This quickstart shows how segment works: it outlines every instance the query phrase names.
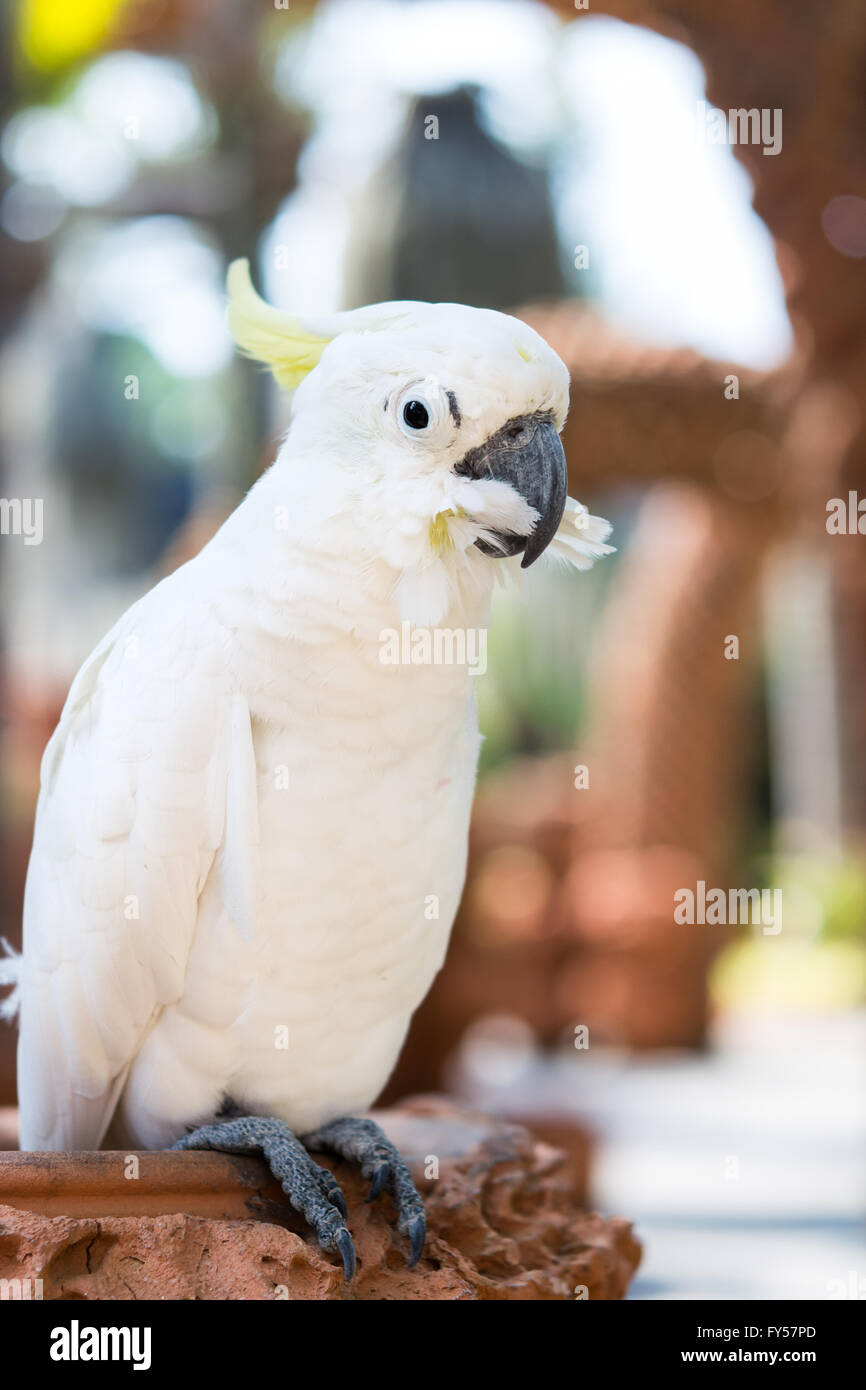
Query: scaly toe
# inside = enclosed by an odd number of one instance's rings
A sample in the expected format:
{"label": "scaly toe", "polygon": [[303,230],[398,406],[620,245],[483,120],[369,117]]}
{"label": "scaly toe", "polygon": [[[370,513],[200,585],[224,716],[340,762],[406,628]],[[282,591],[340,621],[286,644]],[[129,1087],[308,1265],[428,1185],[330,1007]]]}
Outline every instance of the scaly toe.
{"label": "scaly toe", "polygon": [[426,1239],[426,1224],[423,1201],[415,1186],[408,1168],[394,1145],[375,1122],[368,1118],[347,1118],[335,1121],[304,1137],[304,1142],[309,1148],[330,1150],[359,1165],[363,1177],[372,1180],[366,1201],[371,1203],[385,1191],[390,1193],[396,1207],[398,1229],[408,1237],[410,1245],[409,1268],[413,1267],[421,1257]]}
{"label": "scaly toe", "polygon": [[383,1162],[376,1169],[373,1175],[371,1186],[368,1194],[365,1202],[370,1203],[379,1197],[384,1189],[390,1174],[390,1162]]}
{"label": "scaly toe", "polygon": [[260,1153],[295,1209],[302,1214],[315,1233],[321,1248],[339,1253],[347,1281],[353,1277],[356,1267],[354,1246],[346,1224],[347,1206],[339,1185],[331,1172],[315,1163],[301,1142],[283,1122],[270,1117],[238,1116],[224,1122],[200,1127],[176,1142],[173,1147],[177,1149],[207,1148],[233,1153]]}

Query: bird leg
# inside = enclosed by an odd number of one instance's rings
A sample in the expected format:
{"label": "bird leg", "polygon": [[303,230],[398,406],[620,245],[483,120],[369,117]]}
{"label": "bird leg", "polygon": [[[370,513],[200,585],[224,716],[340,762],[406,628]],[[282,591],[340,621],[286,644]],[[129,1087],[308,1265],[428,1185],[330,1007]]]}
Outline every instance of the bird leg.
{"label": "bird leg", "polygon": [[426,1221],[423,1201],[415,1186],[408,1168],[395,1146],[376,1123],[370,1119],[349,1117],[336,1120],[303,1137],[305,1146],[314,1150],[326,1150],[359,1164],[362,1176],[372,1182],[366,1201],[374,1201],[384,1190],[390,1194],[396,1207],[398,1229],[408,1237],[410,1245],[409,1269],[417,1263],[423,1250],[426,1236]]}
{"label": "bird leg", "polygon": [[314,1231],[321,1248],[340,1252],[346,1280],[351,1280],[355,1272],[356,1262],[354,1246],[346,1224],[347,1209],[344,1197],[336,1180],[328,1170],[315,1164],[301,1142],[283,1122],[274,1118],[255,1116],[242,1116],[197,1128],[173,1144],[172,1149],[208,1149],[231,1153],[261,1154],[274,1176],[280,1183],[292,1206],[303,1215]]}
{"label": "bird leg", "polygon": [[330,1171],[316,1164],[306,1149],[325,1150],[359,1164],[362,1176],[372,1181],[367,1201],[372,1201],[387,1190],[396,1205],[398,1229],[408,1237],[410,1245],[409,1268],[416,1264],[424,1248],[426,1225],[423,1202],[398,1151],[375,1122],[362,1118],[343,1118],[326,1125],[300,1140],[283,1121],[268,1117],[236,1115],[228,1108],[231,1117],[196,1129],[171,1145],[173,1149],[209,1149],[232,1153],[261,1154],[293,1205],[306,1218],[322,1248],[340,1253],[346,1280],[352,1280],[356,1266],[355,1249],[346,1223],[347,1209],[341,1189]]}

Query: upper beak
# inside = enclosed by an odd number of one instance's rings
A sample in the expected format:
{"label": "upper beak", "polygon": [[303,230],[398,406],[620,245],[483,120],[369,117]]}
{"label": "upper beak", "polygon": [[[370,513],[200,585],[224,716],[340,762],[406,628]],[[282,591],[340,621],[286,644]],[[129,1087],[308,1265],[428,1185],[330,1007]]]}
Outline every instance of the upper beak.
{"label": "upper beak", "polygon": [[475,478],[489,477],[509,483],[540,515],[530,536],[496,532],[501,549],[480,538],[475,543],[486,555],[512,555],[523,551],[522,568],[528,567],[541,555],[555,535],[563,516],[567,494],[567,468],[562,444],[552,415],[543,413],[513,417],[482,445],[470,451],[454,468],[459,475]]}

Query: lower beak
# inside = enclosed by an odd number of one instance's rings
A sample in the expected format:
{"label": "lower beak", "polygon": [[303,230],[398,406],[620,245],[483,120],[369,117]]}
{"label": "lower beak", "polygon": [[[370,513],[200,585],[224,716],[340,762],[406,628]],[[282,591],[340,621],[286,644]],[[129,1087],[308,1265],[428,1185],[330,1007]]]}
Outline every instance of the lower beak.
{"label": "lower beak", "polygon": [[493,556],[512,556],[523,551],[522,567],[527,568],[541,555],[555,535],[563,516],[567,494],[567,470],[564,452],[553,417],[545,412],[511,419],[482,445],[470,451],[454,468],[459,475],[478,479],[487,477],[508,483],[538,512],[538,520],[529,536],[495,532],[498,546],[479,538],[475,543],[485,554]]}

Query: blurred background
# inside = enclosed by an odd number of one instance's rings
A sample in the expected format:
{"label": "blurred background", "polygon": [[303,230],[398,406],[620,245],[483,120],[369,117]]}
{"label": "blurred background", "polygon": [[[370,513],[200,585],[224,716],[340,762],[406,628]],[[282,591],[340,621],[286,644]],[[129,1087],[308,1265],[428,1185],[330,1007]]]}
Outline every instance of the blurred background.
{"label": "blurred background", "polygon": [[[20,0],[3,8],[0,170],[0,581],[2,585],[2,934],[16,945],[41,755],[77,666],[126,606],[205,542],[273,455],[288,409],[266,376],[234,356],[223,320],[226,263],[245,254],[266,297],[286,308],[318,312],[389,298],[456,300],[518,312],[547,338],[572,371],[572,408],[564,436],[572,494],[613,521],[617,555],[584,576],[532,569],[525,594],[497,598],[488,674],[478,687],[484,746],[466,889],[447,964],[417,1016],[386,1098],[443,1088],[525,1122],[565,1151],[588,1202],[635,1221],[646,1252],[630,1298],[866,1297],[862,1172],[866,1133],[866,539],[856,532],[857,498],[866,498],[866,16],[856,0],[829,0],[820,10],[792,0],[559,0],[257,0]],[[675,922],[674,893],[698,885],[780,891],[783,928]],[[774,112],[781,150],[715,140],[703,105]],[[14,1104],[14,1033],[0,1035],[0,1105]],[[15,501],[43,501],[41,544],[16,527]],[[827,531],[828,502],[854,494],[853,535]]]}

